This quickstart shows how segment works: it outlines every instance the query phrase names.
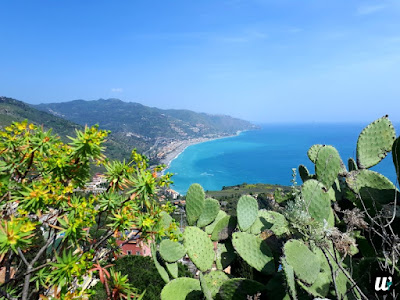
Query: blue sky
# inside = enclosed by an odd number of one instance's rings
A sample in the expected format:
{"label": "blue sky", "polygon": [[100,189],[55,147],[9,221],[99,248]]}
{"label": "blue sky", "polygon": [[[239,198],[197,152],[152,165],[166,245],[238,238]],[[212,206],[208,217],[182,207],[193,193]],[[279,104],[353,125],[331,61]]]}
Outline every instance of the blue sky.
{"label": "blue sky", "polygon": [[67,101],[77,99],[119,98],[161,108],[184,108],[203,112],[227,114],[258,122],[369,122],[388,113],[393,121],[400,122],[400,0],[253,0],[119,1],[56,1],[0,1],[0,94],[32,103]]}

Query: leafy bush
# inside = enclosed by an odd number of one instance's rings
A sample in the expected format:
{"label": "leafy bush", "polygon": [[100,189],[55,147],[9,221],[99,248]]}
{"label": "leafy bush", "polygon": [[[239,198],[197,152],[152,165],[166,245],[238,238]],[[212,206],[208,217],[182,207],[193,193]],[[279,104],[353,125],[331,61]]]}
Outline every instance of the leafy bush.
{"label": "leafy bush", "polygon": [[[96,126],[76,132],[76,136],[67,145],[49,131],[25,122],[12,124],[0,132],[0,268],[5,274],[4,282],[0,284],[0,298],[5,299],[17,299],[58,298],[66,299],[77,298],[84,298],[91,294],[92,284],[98,279],[105,285],[107,297],[115,299],[125,297],[132,299],[138,297],[138,291],[128,282],[128,278],[112,268],[112,263],[120,248],[115,243],[116,237],[126,242],[133,238],[149,239],[154,240],[161,236],[167,235],[171,238],[179,238],[175,235],[176,225],[171,219],[168,223],[163,222],[172,210],[169,205],[159,206],[157,201],[157,189],[170,183],[170,175],[158,176],[161,165],[150,171],[146,158],[134,151],[130,162],[108,161],[102,153],[108,132],[101,130]],[[103,193],[88,193],[85,186],[89,179],[90,165],[104,165],[107,171],[104,176],[108,185]]]}

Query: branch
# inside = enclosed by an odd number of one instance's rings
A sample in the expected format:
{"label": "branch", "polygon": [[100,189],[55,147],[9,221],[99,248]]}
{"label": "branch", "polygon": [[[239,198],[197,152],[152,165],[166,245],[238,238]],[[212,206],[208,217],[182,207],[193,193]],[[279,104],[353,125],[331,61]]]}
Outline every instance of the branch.
{"label": "branch", "polygon": [[336,282],[336,278],[337,272],[336,273],[333,269],[333,267],[326,253],[322,247],[321,248],[321,249],[324,255],[328,262],[331,272],[334,286],[336,295],[339,300],[340,300],[338,291]]}
{"label": "branch", "polygon": [[337,265],[339,268],[348,279],[351,283],[357,290],[360,294],[363,299],[367,300],[369,299],[361,290],[358,286],[357,284],[348,273],[335,258],[333,254],[331,253],[330,253],[329,249],[326,249],[326,250],[329,254],[335,261],[337,264]]}
{"label": "branch", "polygon": [[22,260],[25,264],[27,266],[29,266],[29,264],[26,259],[23,253],[19,247],[18,248],[18,253],[20,256]]}

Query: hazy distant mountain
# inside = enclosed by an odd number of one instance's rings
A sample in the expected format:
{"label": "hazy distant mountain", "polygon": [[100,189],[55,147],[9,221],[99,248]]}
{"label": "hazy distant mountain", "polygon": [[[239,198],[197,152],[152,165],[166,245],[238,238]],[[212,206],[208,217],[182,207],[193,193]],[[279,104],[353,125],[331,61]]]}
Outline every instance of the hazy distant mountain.
{"label": "hazy distant mountain", "polygon": [[138,103],[126,102],[116,99],[100,100],[91,101],[77,100],[68,102],[44,104],[34,106],[39,109],[53,114],[82,125],[86,124],[90,125],[97,124],[114,132],[123,133],[129,136],[136,136],[145,139],[154,139],[159,137],[168,138],[182,139],[207,136],[212,135],[226,135],[233,134],[239,130],[245,130],[254,128],[254,126],[249,122],[223,115],[213,115],[185,110],[166,110],[145,106]]}

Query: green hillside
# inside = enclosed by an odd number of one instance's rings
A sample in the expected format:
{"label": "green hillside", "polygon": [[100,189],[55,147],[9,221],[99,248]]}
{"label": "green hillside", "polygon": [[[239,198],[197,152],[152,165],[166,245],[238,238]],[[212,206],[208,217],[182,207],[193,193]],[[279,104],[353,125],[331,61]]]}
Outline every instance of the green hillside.
{"label": "green hillside", "polygon": [[165,110],[149,107],[138,103],[126,102],[116,99],[100,100],[89,101],[78,100],[60,103],[41,104],[34,107],[53,114],[82,125],[87,124],[99,124],[100,127],[108,129],[114,132],[123,133],[128,137],[135,137],[143,140],[146,142],[160,138],[184,139],[217,135],[228,135],[233,134],[240,130],[255,129],[254,125],[248,122],[227,116],[198,113],[187,110]]}
{"label": "green hillside", "polygon": [[22,121],[26,119],[31,122],[37,125],[43,125],[46,130],[52,128],[54,132],[61,136],[65,142],[67,135],[72,136],[74,135],[75,129],[82,128],[82,126],[67,120],[63,119],[42,111],[35,109],[21,101],[16,100],[11,98],[4,97],[0,97],[0,128],[10,125],[13,121]]}
{"label": "green hillside", "polygon": [[[10,98],[4,97],[0,97],[0,129],[11,124],[13,122],[26,120],[39,126],[43,126],[45,130],[52,129],[54,133],[58,134],[65,143],[70,141],[66,136],[75,136],[75,129],[82,129],[83,126],[43,111],[38,110],[23,102]],[[132,148],[124,139],[120,138],[118,134],[111,133],[109,139],[106,143],[106,155],[113,159],[120,159],[129,158],[130,152]],[[142,145],[139,142],[137,148]]]}

